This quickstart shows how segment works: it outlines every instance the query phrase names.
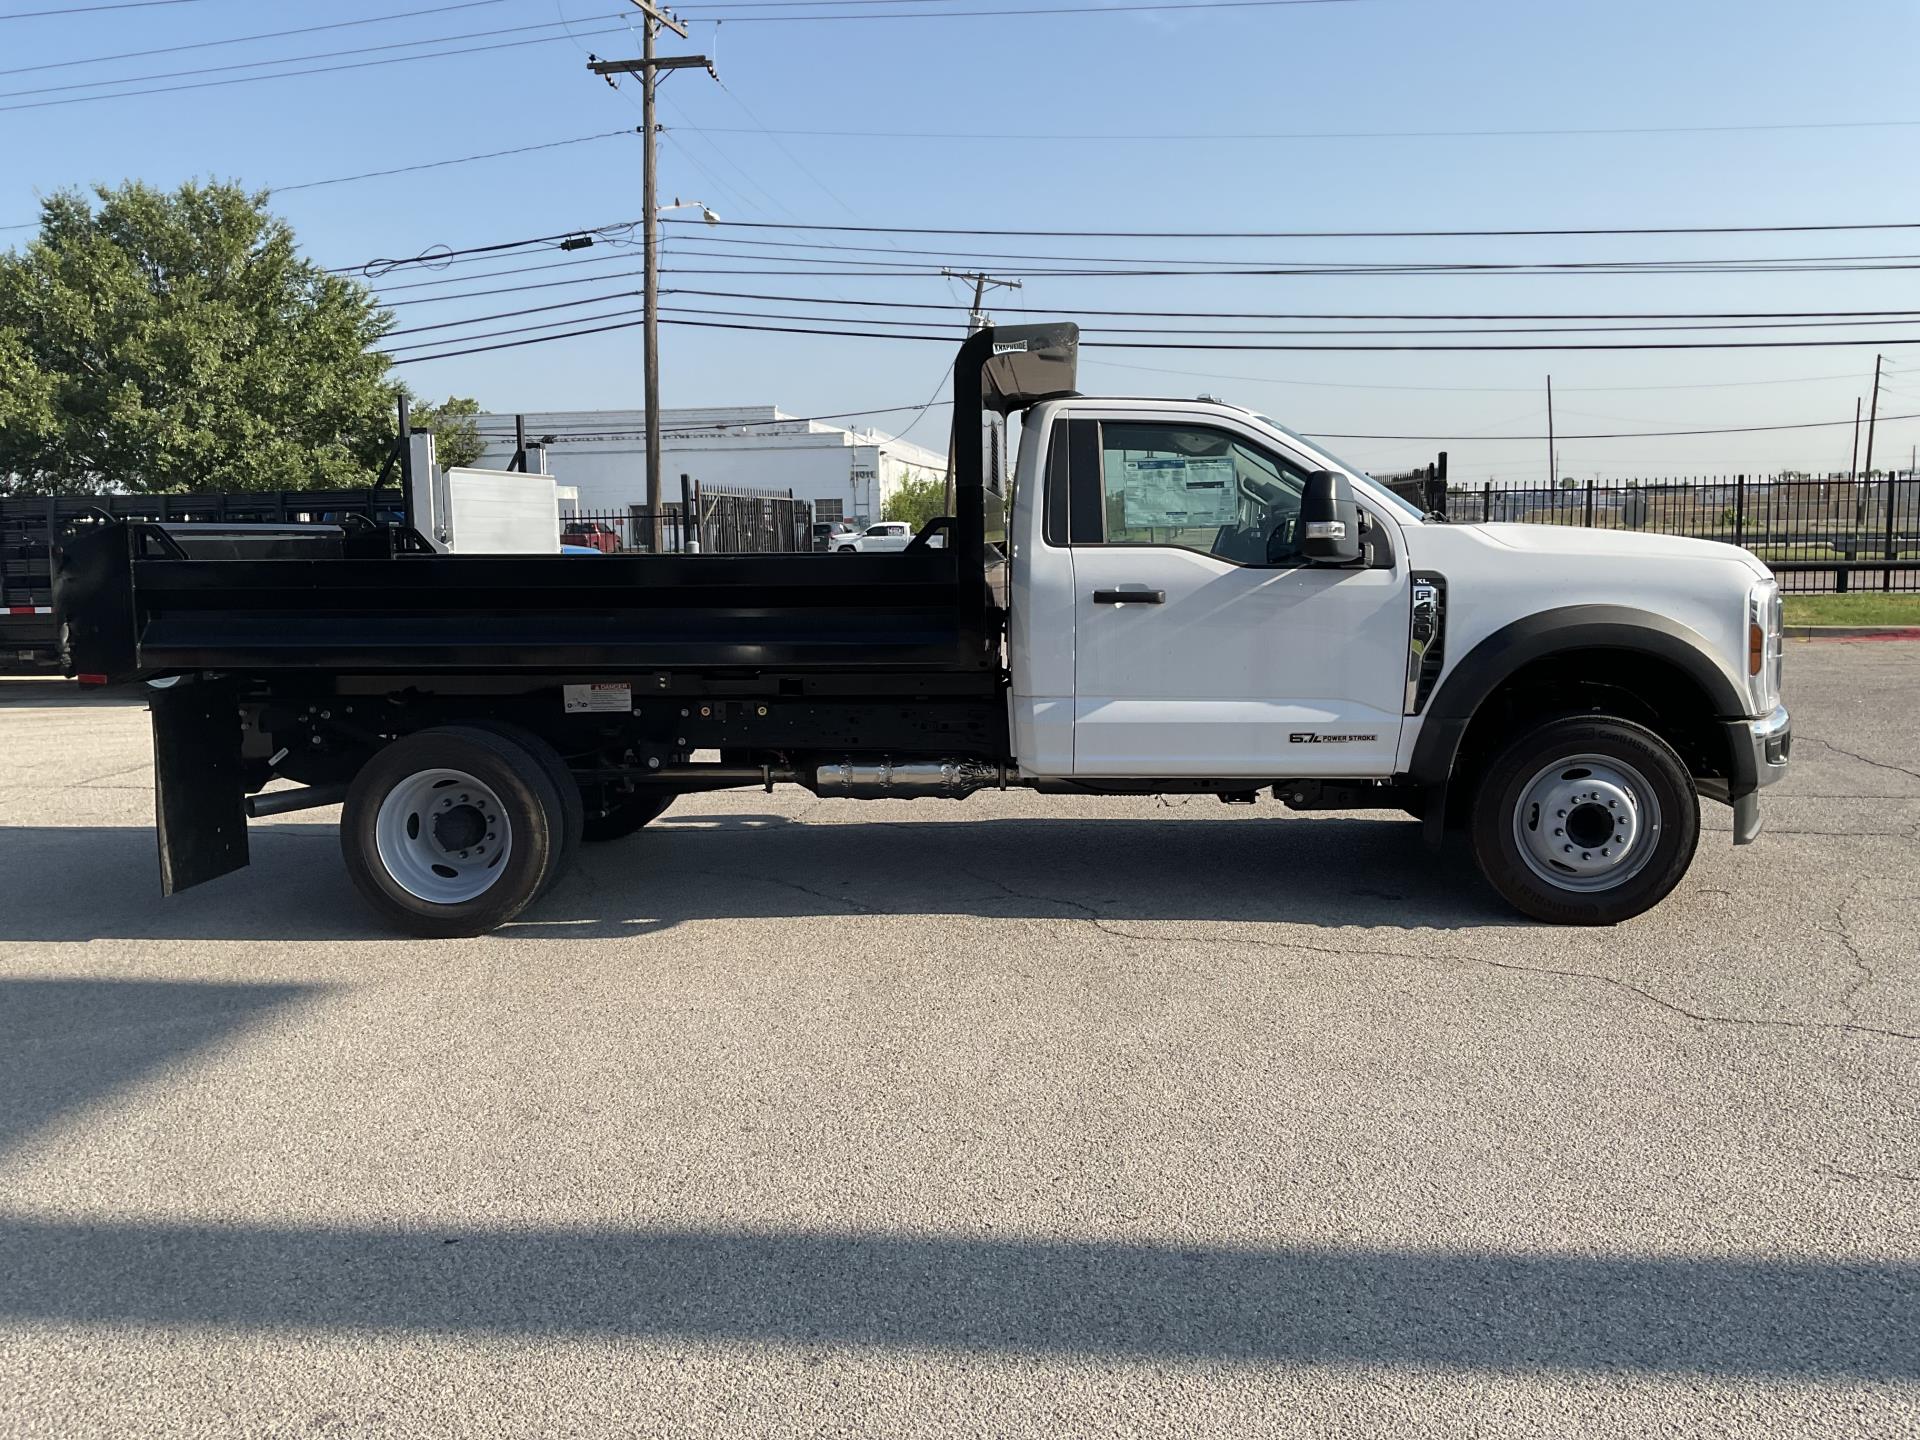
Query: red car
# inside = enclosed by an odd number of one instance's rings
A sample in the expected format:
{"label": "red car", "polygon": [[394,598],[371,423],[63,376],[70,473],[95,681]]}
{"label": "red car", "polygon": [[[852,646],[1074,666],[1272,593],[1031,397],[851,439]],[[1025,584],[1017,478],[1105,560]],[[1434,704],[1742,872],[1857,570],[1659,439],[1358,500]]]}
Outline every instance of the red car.
{"label": "red car", "polygon": [[576,545],[595,549],[606,554],[614,553],[622,548],[618,532],[604,522],[584,520],[571,520],[563,523],[560,538],[562,544]]}

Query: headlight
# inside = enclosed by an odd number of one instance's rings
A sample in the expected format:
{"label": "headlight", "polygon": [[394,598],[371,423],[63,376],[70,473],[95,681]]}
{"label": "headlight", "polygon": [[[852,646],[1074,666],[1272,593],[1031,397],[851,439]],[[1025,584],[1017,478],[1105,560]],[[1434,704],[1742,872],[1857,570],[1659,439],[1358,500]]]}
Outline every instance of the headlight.
{"label": "headlight", "polygon": [[1745,675],[1753,715],[1769,715],[1780,703],[1784,655],[1783,603],[1777,581],[1768,579],[1753,585],[1747,603],[1747,647]]}

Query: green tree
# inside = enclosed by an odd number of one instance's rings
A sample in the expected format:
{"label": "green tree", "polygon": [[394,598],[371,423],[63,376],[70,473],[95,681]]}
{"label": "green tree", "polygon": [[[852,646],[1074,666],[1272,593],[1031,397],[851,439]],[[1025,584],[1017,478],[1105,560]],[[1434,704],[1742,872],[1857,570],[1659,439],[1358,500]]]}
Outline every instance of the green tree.
{"label": "green tree", "polygon": [[929,521],[946,513],[946,493],[944,476],[917,476],[909,472],[884,501],[882,519],[908,522],[916,532]]}
{"label": "green tree", "polygon": [[264,209],[264,198],[231,185],[189,183],[170,193],[133,182],[94,191],[99,203],[74,190],[44,200],[39,235],[21,252],[0,254],[0,488],[70,491],[243,490],[365,485],[376,472],[393,432],[397,384],[388,377],[389,361],[373,348],[392,321],[363,284],[328,273],[298,253],[291,228]]}
{"label": "green tree", "polygon": [[410,425],[415,429],[434,431],[436,463],[443,468],[471,466],[477,462],[487,447],[474,420],[480,408],[476,400],[463,397],[451,397],[437,405],[416,401],[410,406]]}

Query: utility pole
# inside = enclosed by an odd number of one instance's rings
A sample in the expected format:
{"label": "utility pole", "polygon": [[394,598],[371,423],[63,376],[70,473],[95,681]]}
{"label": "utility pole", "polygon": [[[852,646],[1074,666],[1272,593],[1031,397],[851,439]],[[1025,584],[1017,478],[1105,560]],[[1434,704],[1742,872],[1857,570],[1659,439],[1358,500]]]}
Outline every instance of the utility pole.
{"label": "utility pole", "polygon": [[689,35],[685,25],[652,0],[630,0],[643,14],[643,57],[636,61],[602,61],[590,54],[588,68],[617,89],[616,75],[635,74],[641,76],[644,137],[643,164],[643,197],[644,317],[643,378],[645,394],[647,507],[649,514],[649,552],[658,553],[662,547],[663,519],[662,451],[659,405],[658,298],[659,262],[657,188],[657,147],[656,94],[659,72],[700,66],[715,74],[711,61],[705,56],[657,57],[655,44],[658,28],[665,27],[684,40]]}
{"label": "utility pole", "polygon": [[1853,428],[1853,441],[1849,472],[1849,481],[1858,481],[1859,442],[1860,434],[1860,421],[1862,410],[1862,397],[1856,397],[1856,409]]}
{"label": "utility pole", "polygon": [[1554,442],[1554,425],[1551,375],[1546,376],[1547,421],[1549,456],[1549,492],[1558,489],[1557,461]]}
{"label": "utility pole", "polygon": [[1877,422],[1877,403],[1883,358],[1876,354],[1876,361],[1872,397],[1868,412],[1867,442],[1865,459],[1867,475],[1870,481],[1873,468],[1873,454],[1876,420]]}
{"label": "utility pole", "polygon": [[971,282],[974,286],[974,296],[969,315],[968,330],[969,336],[986,327],[988,318],[983,309],[984,291],[990,287],[1007,288],[1013,290],[1022,289],[1020,280],[1003,279],[977,272],[959,272],[943,267],[941,273],[944,278],[955,279]]}
{"label": "utility pole", "polygon": [[[943,266],[941,274],[944,278],[968,281],[974,285],[974,294],[968,320],[968,336],[985,328],[989,321],[982,305],[986,288],[995,287],[1016,290],[1023,288],[1020,281],[1000,278],[979,272],[959,272]],[[945,480],[945,496],[942,513],[953,515],[955,506],[955,478],[953,470],[952,438],[950,433]]]}

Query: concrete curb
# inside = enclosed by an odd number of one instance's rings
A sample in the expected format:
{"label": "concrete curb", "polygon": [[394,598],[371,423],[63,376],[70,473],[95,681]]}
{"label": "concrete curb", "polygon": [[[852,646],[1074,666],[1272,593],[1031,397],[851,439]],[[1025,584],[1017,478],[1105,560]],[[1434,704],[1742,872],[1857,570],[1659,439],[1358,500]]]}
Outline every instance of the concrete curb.
{"label": "concrete curb", "polygon": [[1844,626],[1786,625],[1783,633],[1787,638],[1802,639],[1841,639],[1920,640],[1920,626]]}

